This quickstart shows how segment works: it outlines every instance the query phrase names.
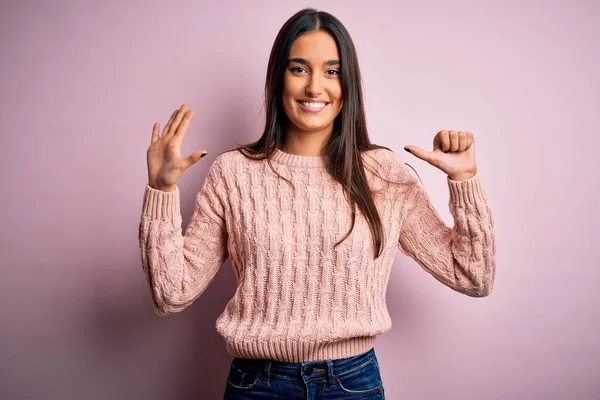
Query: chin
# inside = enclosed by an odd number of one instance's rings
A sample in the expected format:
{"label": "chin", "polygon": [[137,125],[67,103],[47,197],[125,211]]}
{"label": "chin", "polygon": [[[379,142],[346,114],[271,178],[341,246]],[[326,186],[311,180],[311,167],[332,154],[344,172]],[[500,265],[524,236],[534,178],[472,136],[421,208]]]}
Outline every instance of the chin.
{"label": "chin", "polygon": [[295,124],[298,128],[304,131],[311,132],[315,131],[319,131],[325,129],[329,124],[310,125],[302,124]]}

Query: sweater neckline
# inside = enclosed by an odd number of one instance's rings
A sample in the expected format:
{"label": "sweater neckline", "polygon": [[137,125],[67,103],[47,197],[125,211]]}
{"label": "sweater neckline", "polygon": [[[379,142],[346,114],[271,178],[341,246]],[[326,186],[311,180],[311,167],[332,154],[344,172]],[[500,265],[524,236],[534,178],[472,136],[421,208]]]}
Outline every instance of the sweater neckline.
{"label": "sweater neckline", "polygon": [[283,151],[276,147],[271,159],[283,164],[295,167],[322,168],[326,167],[326,156],[308,156],[296,155],[289,153]]}

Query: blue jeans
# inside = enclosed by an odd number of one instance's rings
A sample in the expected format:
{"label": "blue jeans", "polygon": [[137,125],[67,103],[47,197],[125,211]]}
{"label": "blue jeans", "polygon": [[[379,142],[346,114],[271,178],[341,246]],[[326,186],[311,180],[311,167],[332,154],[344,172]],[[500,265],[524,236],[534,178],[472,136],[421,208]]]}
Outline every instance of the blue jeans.
{"label": "blue jeans", "polygon": [[274,399],[297,400],[342,399],[380,400],[385,399],[383,384],[380,374],[378,361],[373,348],[367,352],[353,357],[339,359],[293,363],[264,359],[233,358],[226,384],[224,400]]}

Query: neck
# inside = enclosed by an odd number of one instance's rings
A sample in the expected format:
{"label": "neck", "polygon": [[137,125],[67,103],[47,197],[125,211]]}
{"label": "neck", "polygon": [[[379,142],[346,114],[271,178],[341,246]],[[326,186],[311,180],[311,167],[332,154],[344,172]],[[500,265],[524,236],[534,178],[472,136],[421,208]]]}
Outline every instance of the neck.
{"label": "neck", "polygon": [[322,155],[322,150],[332,131],[332,126],[326,128],[320,131],[314,132],[301,131],[290,126],[287,131],[285,142],[281,148],[282,151],[293,155],[317,157]]}

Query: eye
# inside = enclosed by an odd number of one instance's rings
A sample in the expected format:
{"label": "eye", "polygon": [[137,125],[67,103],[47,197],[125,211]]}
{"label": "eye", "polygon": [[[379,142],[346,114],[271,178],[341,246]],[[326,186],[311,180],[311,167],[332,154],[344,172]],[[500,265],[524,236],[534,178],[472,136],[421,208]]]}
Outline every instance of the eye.
{"label": "eye", "polygon": [[340,71],[336,70],[330,70],[327,72],[331,75],[336,76],[334,75],[339,75]]}
{"label": "eye", "polygon": [[305,71],[303,67],[293,67],[289,69],[291,70],[289,71],[294,72],[299,72],[297,73],[302,72],[298,70],[303,70]]}

